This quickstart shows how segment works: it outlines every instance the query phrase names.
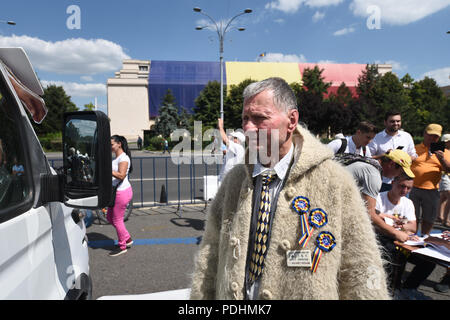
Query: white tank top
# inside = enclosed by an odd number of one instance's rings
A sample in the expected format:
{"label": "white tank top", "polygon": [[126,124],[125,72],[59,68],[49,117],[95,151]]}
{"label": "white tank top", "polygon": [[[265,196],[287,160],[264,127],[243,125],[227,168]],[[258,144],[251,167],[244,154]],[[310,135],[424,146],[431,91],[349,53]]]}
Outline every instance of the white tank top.
{"label": "white tank top", "polygon": [[[131,185],[128,178],[128,174],[130,167],[131,163],[130,159],[127,154],[124,151],[123,153],[112,161],[112,170],[118,172],[119,170],[119,163],[123,162],[127,162],[128,164],[126,175],[126,176],[122,183],[118,188],[117,190],[120,191],[128,189]],[[113,176],[112,181],[113,186],[116,186],[120,181],[120,180],[114,177]]]}

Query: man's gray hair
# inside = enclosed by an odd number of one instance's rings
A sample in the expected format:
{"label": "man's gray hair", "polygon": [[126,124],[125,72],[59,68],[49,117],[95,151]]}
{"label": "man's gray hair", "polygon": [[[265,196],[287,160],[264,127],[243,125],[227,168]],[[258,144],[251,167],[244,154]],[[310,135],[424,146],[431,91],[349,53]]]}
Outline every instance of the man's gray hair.
{"label": "man's gray hair", "polygon": [[270,90],[273,91],[273,100],[275,106],[280,110],[286,112],[291,109],[297,109],[297,100],[294,93],[292,89],[289,85],[284,79],[277,77],[273,77],[257,82],[252,83],[245,88],[243,95],[244,100],[244,104],[250,99],[256,95],[266,90]]}

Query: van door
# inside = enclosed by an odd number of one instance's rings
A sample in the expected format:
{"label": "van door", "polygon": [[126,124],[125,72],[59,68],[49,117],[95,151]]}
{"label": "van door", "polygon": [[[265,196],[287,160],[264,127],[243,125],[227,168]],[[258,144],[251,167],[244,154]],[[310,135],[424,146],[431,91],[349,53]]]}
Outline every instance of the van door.
{"label": "van door", "polygon": [[4,70],[0,65],[0,289],[0,299],[61,299],[65,297],[65,291],[59,282],[56,269],[52,235],[52,223],[48,205],[39,205],[39,176],[48,173],[44,154],[23,108],[17,104],[17,100],[9,83],[5,81]]}

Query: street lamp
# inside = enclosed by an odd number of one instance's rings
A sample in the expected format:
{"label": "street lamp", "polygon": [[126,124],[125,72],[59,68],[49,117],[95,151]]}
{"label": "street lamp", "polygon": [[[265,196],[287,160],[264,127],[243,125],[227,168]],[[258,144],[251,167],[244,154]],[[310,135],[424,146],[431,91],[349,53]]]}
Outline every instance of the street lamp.
{"label": "street lamp", "polygon": [[[236,15],[226,22],[225,27],[224,26],[225,23],[221,23],[218,25],[216,21],[209,15],[207,13],[203,12],[201,8],[196,7],[192,9],[196,12],[204,15],[210,19],[214,25],[219,39],[220,47],[220,113],[222,121],[224,120],[223,99],[223,51],[224,53],[223,46],[224,40],[226,32],[230,30],[229,28],[231,24],[231,22],[241,15],[248,14],[252,12],[252,10],[247,8],[242,12]],[[209,27],[207,26],[197,26],[195,30],[202,30]],[[241,27],[236,29],[239,31],[243,31],[246,29]]]}
{"label": "street lamp", "polygon": [[6,21],[0,20],[1,23],[5,23],[9,25],[15,25],[17,24],[13,21]]}

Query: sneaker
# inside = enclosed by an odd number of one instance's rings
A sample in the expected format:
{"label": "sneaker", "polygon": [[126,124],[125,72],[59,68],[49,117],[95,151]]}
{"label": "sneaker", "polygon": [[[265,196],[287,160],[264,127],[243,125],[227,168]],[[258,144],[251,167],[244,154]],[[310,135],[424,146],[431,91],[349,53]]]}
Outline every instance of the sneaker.
{"label": "sneaker", "polygon": [[118,256],[127,252],[127,249],[122,249],[118,247],[116,249],[112,250],[109,254],[110,257],[113,257]]}
{"label": "sneaker", "polygon": [[127,248],[131,248],[131,246],[132,246],[134,242],[133,242],[132,238],[129,238],[126,242],[126,244]]}
{"label": "sneaker", "polygon": [[432,298],[424,294],[416,289],[408,289],[404,288],[395,293],[394,300],[432,300]]}
{"label": "sneaker", "polygon": [[449,275],[445,275],[441,281],[441,282],[437,284],[434,286],[434,290],[439,292],[444,293],[448,292],[450,288],[450,277]]}

